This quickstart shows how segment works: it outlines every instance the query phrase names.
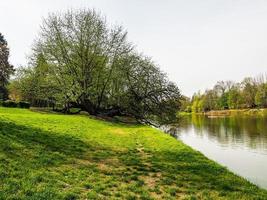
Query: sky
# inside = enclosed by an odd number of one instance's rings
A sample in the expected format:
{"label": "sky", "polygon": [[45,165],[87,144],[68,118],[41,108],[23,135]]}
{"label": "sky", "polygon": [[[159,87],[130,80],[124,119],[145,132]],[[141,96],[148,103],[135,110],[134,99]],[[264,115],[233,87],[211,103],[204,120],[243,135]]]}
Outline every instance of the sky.
{"label": "sky", "polygon": [[226,80],[239,81],[248,76],[254,77],[267,71],[267,1],[261,0],[181,0],[77,0],[0,0],[1,5],[0,20],[0,31],[5,37],[9,44],[11,56],[10,61],[14,66],[27,65],[27,57],[30,53],[31,47],[38,33],[42,20],[51,12],[63,12],[69,9],[92,8],[98,11],[107,18],[109,23],[123,26],[128,32],[128,40],[134,44],[139,51],[152,58],[169,77],[169,79],[177,84],[183,94],[190,96],[195,92],[213,87],[218,80]]}

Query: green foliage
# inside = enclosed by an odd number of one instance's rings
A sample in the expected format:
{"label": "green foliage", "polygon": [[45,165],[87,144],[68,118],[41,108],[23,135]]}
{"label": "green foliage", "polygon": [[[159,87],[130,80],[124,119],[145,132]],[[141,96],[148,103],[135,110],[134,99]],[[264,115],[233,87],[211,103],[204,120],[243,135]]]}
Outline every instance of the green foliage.
{"label": "green foliage", "polygon": [[245,108],[253,108],[256,106],[259,108],[263,108],[267,107],[267,85],[266,81],[263,76],[257,79],[246,78],[240,83],[234,83],[230,81],[221,81],[216,84],[212,90],[206,90],[204,94],[197,93],[199,94],[193,96],[191,102],[191,108],[193,112],[204,112],[214,110],[240,109]]}
{"label": "green foliage", "polygon": [[222,94],[218,99],[218,104],[220,109],[228,109],[229,107],[228,102],[229,96],[229,92],[226,92]]}
{"label": "green foliage", "polygon": [[17,104],[19,108],[30,108],[30,103],[21,101],[19,101],[18,104]]}
{"label": "green foliage", "polygon": [[200,99],[197,104],[197,111],[200,112],[204,112],[204,103],[203,99]]}
{"label": "green foliage", "polygon": [[196,199],[267,199],[267,192],[239,177],[185,145],[181,142],[158,130],[147,126],[139,125],[130,125],[101,121],[82,116],[41,113],[33,112],[29,110],[13,108],[0,108],[0,160],[0,168],[1,186],[0,199],[114,199],[178,199],[182,196],[185,200],[194,197]]}
{"label": "green foliage", "polygon": [[218,98],[216,92],[212,90],[207,90],[204,96],[202,97],[203,101],[203,111],[208,111],[212,109],[214,109],[218,107],[217,104],[218,106],[218,100],[217,100]]}
{"label": "green foliage", "polygon": [[198,108],[199,102],[198,98],[195,98],[193,101],[192,108],[192,112],[195,113],[199,112]]}
{"label": "green foliage", "polygon": [[243,101],[241,92],[239,88],[235,87],[236,88],[232,88],[229,92],[228,100],[228,104],[230,109],[235,109],[242,108],[243,103],[242,103]]}
{"label": "green foliage", "polygon": [[241,83],[243,87],[242,94],[243,92],[242,97],[244,99],[245,107],[250,108],[256,107],[255,106],[255,97],[257,90],[257,86],[255,81],[251,78],[246,78],[242,81],[243,82]]}
{"label": "green foliage", "polygon": [[267,84],[263,84],[259,86],[256,93],[255,98],[255,104],[259,107],[267,107]]}
{"label": "green foliage", "polygon": [[28,101],[33,105],[37,105],[42,104],[46,105],[52,102],[53,107],[57,104],[61,105],[64,112],[70,112],[70,107],[77,106],[93,115],[105,115],[109,116],[120,115],[128,115],[134,117],[139,120],[147,122],[156,121],[161,123],[175,119],[176,113],[180,106],[180,92],[177,86],[168,80],[167,76],[162,72],[150,58],[137,52],[131,43],[127,41],[127,33],[121,26],[109,26],[104,17],[94,11],[95,10],[84,10],[68,11],[62,14],[52,14],[43,22],[39,37],[34,46],[31,58],[31,67],[22,69],[18,74],[17,78],[13,83],[12,91],[18,91],[22,99]]}
{"label": "green foliage", "polygon": [[17,108],[15,107],[22,108],[30,108],[30,103],[21,101],[17,102],[12,100],[7,100],[2,102],[1,101],[1,105],[4,107],[6,107]]}
{"label": "green foliage", "polygon": [[191,109],[191,105],[190,98],[189,98],[185,96],[181,96],[180,101],[181,106],[180,109],[182,112],[191,112],[192,110]]}
{"label": "green foliage", "polygon": [[7,100],[3,102],[2,105],[2,106],[7,107],[13,107],[13,108],[17,107],[17,103],[15,101],[9,100]]}

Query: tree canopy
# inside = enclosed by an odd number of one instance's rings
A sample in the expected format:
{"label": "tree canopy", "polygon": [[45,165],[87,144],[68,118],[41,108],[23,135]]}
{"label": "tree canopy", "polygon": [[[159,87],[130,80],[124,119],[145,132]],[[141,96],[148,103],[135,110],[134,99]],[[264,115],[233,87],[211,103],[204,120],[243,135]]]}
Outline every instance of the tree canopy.
{"label": "tree canopy", "polygon": [[[189,99],[185,102],[183,104],[189,106],[191,108],[184,111],[203,112],[213,110],[234,109],[251,108],[267,108],[267,77],[261,75],[256,78],[246,77],[243,81],[239,83],[235,83],[231,81],[219,81],[212,89],[206,90],[203,94],[199,93],[194,94],[191,100]],[[182,109],[184,107],[182,104]]]}
{"label": "tree canopy", "polygon": [[127,41],[127,32],[120,26],[112,26],[107,23],[104,17],[95,11],[87,10],[71,10],[65,13],[57,14],[59,13],[50,14],[48,18],[44,19],[40,33],[34,45],[29,67],[19,71],[13,87],[21,93],[22,98],[34,104],[42,102],[54,103],[57,106],[62,106],[64,112],[68,112],[71,107],[79,107],[93,115],[105,115],[109,116],[120,115],[128,115],[134,117],[139,120],[148,122],[157,121],[169,121],[174,118],[179,106],[180,93],[178,87],[173,83],[169,81],[167,77],[151,59],[138,52],[131,43]]}

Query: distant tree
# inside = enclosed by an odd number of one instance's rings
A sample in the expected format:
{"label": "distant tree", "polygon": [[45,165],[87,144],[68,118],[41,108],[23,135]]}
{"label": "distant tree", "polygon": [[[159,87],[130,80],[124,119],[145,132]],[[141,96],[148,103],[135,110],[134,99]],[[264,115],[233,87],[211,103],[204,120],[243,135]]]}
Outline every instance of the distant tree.
{"label": "distant tree", "polygon": [[5,40],[3,35],[0,32],[0,99],[2,99],[4,100],[8,98],[8,94],[7,85],[10,77],[14,72],[14,68],[9,62],[9,50],[7,41]]}
{"label": "distant tree", "polygon": [[261,83],[263,84],[259,85],[255,96],[255,104],[259,107],[267,107],[267,84],[265,83]]}
{"label": "distant tree", "polygon": [[201,95],[199,91],[198,93],[193,95],[192,100],[192,104],[191,109],[193,113],[201,112],[199,109],[199,105],[200,105],[199,101],[201,100]]}
{"label": "distant tree", "polygon": [[18,101],[22,100],[22,97],[21,92],[19,86],[19,84],[17,80],[11,80],[7,88],[8,88],[8,90],[9,98],[14,101]]}
{"label": "distant tree", "polygon": [[243,102],[243,100],[241,92],[239,85],[238,83],[236,86],[232,87],[230,91],[229,90],[228,99],[228,105],[230,109],[235,109],[242,108]]}
{"label": "distant tree", "polygon": [[200,112],[204,112],[205,111],[204,106],[204,100],[202,99],[200,99],[197,104],[197,111]]}
{"label": "distant tree", "polygon": [[180,99],[180,102],[181,106],[180,110],[186,112],[191,112],[191,101],[189,97],[182,95]]}
{"label": "distant tree", "polygon": [[228,101],[229,92],[227,92],[229,91],[225,92],[218,98],[217,103],[218,104],[220,109],[228,109],[229,108]]}
{"label": "distant tree", "polygon": [[248,108],[254,108],[256,106],[255,102],[255,98],[257,90],[256,82],[251,78],[249,77],[243,80],[242,83],[241,82],[243,88],[242,97],[244,101],[245,106]]}
{"label": "distant tree", "polygon": [[204,111],[208,111],[218,109],[218,97],[215,91],[213,90],[206,90],[203,96],[203,103]]}
{"label": "distant tree", "polygon": [[216,91],[217,95],[220,96],[224,95],[224,93],[228,91],[232,88],[234,83],[231,81],[218,81],[214,87],[213,90]]}
{"label": "distant tree", "polygon": [[193,113],[195,113],[199,112],[198,109],[198,104],[199,100],[197,99],[195,99],[192,104],[192,105],[191,109]]}
{"label": "distant tree", "polygon": [[230,91],[234,84],[232,81],[218,81],[214,87],[214,89],[213,89],[217,94],[218,97],[217,102],[218,109],[227,109],[229,108],[228,101],[229,89]]}

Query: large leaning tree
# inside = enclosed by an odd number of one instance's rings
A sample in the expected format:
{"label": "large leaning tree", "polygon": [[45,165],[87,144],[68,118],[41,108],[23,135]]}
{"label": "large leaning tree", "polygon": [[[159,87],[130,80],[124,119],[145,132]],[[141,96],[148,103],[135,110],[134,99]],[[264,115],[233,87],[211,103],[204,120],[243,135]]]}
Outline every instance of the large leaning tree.
{"label": "large leaning tree", "polygon": [[14,72],[14,68],[13,67],[9,62],[9,50],[7,42],[4,38],[4,37],[0,32],[0,99],[2,100],[6,100],[8,97],[7,85],[10,77]]}
{"label": "large leaning tree", "polygon": [[29,85],[35,86],[30,91],[34,91],[34,96],[44,99],[54,99],[57,104],[63,105],[63,110],[67,113],[71,106],[79,107],[93,115],[106,115],[110,116],[119,115],[126,115],[134,117],[139,120],[148,122],[155,121],[168,121],[174,118],[175,114],[179,107],[180,92],[176,85],[168,80],[167,76],[155,65],[151,59],[138,53],[135,49],[132,44],[127,41],[127,32],[120,26],[112,26],[107,23],[104,17],[93,10],[82,10],[74,11],[72,10],[62,14],[52,14],[47,18],[43,22],[39,36],[34,45],[31,61],[31,66],[25,76],[28,81],[30,80],[35,83]]}

